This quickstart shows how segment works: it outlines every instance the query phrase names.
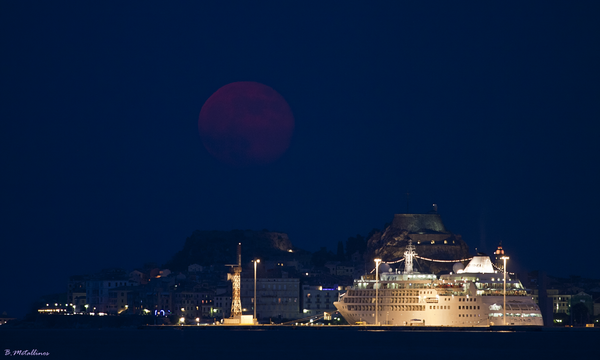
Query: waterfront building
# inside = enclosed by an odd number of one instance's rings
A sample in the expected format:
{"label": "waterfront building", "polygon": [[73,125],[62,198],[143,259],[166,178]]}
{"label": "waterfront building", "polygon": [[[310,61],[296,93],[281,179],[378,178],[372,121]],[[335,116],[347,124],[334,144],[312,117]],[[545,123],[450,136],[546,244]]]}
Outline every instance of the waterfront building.
{"label": "waterfront building", "polygon": [[592,296],[582,291],[581,291],[571,296],[571,308],[574,315],[579,311],[577,315],[582,316],[582,312],[585,313],[585,316],[591,318],[594,316],[594,304]]}
{"label": "waterfront building", "polygon": [[[300,287],[299,279],[295,278],[261,278],[257,280],[257,318],[262,321],[276,321],[297,319],[302,316],[299,305]],[[242,310],[244,314],[253,314],[254,310],[254,278],[243,278],[241,282],[241,290]]]}
{"label": "waterfront building", "polygon": [[219,319],[229,318],[231,314],[231,305],[232,297],[231,292],[223,291],[218,291],[222,289],[218,289],[217,292],[218,295],[215,295],[213,303],[213,312],[215,317]]}
{"label": "waterfront building", "polygon": [[[86,291],[86,304],[88,307],[87,311],[97,313],[108,313],[110,300],[109,295],[109,291],[114,288],[125,286],[133,286],[138,284],[129,279],[128,275],[121,269],[107,269],[109,270],[104,270],[98,274],[94,275],[86,281],[85,287]],[[109,308],[113,311],[117,311],[115,309]]]}
{"label": "waterfront building", "polygon": [[333,303],[339,300],[340,295],[346,293],[342,286],[303,285],[302,288],[302,296],[301,294],[302,301],[301,305],[304,316],[308,316],[321,314],[327,312],[337,311]]}
{"label": "waterfront building", "polygon": [[73,304],[73,308],[72,311],[76,313],[82,312],[86,309],[84,307],[86,303],[86,281],[90,279],[90,277],[86,275],[76,275],[70,277],[68,282],[67,297],[67,303]]}
{"label": "waterfront building", "polygon": [[[571,307],[571,301],[572,295],[567,294],[563,292],[558,289],[547,289],[546,291],[548,299],[552,300],[552,309],[554,314],[564,314],[569,315]],[[534,288],[533,292],[532,297],[536,304],[539,304],[539,297],[538,290]]]}
{"label": "waterfront building", "polygon": [[112,315],[121,313],[130,310],[134,313],[142,309],[136,309],[136,303],[135,299],[139,298],[140,286],[122,286],[114,288],[108,290],[108,302],[107,313]]}
{"label": "waterfront building", "polygon": [[207,289],[204,289],[197,287],[188,291],[184,290],[180,291],[176,291],[172,294],[173,304],[173,312],[179,318],[184,317],[188,321],[192,321],[197,318],[213,318],[213,306],[214,292]]}

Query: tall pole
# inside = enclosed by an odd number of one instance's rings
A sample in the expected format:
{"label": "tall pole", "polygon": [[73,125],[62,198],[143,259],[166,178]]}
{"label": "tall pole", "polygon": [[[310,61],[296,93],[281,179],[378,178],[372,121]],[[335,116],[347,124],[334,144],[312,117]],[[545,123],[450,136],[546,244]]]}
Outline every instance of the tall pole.
{"label": "tall pole", "polygon": [[241,243],[239,243],[237,251],[238,265],[226,265],[232,267],[233,273],[234,274],[228,273],[227,280],[232,280],[232,302],[231,313],[230,318],[236,318],[242,315],[241,298],[240,294],[241,280],[241,274],[242,270],[241,263]]}
{"label": "tall pole", "polygon": [[503,303],[503,311],[504,325],[506,325],[506,262],[509,257],[505,256],[500,259],[503,259],[504,263],[503,269],[504,271],[504,279]]}
{"label": "tall pole", "polygon": [[254,265],[254,302],[253,306],[254,310],[254,318],[255,322],[257,318],[256,314],[257,300],[257,283],[256,285],[257,280],[256,279],[257,265],[260,261],[259,259],[255,259],[254,261],[253,259]]}
{"label": "tall pole", "polygon": [[374,260],[376,264],[376,285],[375,283],[376,291],[375,311],[375,325],[379,325],[378,320],[378,290],[379,286],[378,285],[379,281],[378,272],[378,267],[381,261],[383,261],[379,258],[374,259]]}

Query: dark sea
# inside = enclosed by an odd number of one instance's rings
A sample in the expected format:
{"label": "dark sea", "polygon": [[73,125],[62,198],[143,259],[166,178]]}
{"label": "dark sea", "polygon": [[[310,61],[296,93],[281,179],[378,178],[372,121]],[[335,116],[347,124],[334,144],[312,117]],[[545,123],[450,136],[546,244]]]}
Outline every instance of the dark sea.
{"label": "dark sea", "polygon": [[[168,327],[137,329],[36,329],[0,328],[0,350],[5,358],[88,359],[301,359],[417,359],[570,359],[600,359],[600,329],[539,329],[535,331],[501,331],[395,330],[370,330],[357,328],[319,327],[259,327],[251,329],[239,329],[214,326],[179,328]],[[49,355],[20,355],[16,350],[44,353]]]}

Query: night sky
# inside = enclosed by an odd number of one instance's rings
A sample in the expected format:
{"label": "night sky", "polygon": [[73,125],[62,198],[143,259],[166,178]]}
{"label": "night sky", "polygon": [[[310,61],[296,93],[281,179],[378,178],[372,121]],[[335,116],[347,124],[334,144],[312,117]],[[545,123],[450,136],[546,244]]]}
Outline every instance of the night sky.
{"label": "night sky", "polygon": [[[269,229],[288,233],[294,246],[314,251],[324,246],[335,252],[337,242],[382,226],[407,209],[406,192],[410,193],[409,212],[426,213],[435,202],[448,230],[462,235],[472,251],[493,252],[500,241],[511,257],[509,266],[567,277],[571,274],[600,278],[599,190],[600,50],[600,3],[593,1],[478,4],[381,2],[377,4],[303,2],[241,3],[94,2],[2,1],[0,9],[0,311],[22,317],[39,295],[66,291],[69,275],[92,273],[108,267],[132,269],[150,261],[163,263],[182,247],[186,238],[195,230]],[[287,100],[296,122],[289,150],[277,160],[265,165],[234,167],[215,159],[204,147],[198,131],[198,116],[205,101],[222,86],[237,81],[255,81],[271,87]]]}

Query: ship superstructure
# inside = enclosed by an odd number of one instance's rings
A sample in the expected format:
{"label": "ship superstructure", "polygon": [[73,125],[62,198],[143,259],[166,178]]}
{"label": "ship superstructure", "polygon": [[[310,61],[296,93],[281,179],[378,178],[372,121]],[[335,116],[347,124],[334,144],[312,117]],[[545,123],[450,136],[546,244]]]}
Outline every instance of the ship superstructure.
{"label": "ship superstructure", "polygon": [[351,324],[414,326],[432,326],[483,327],[503,325],[543,326],[541,311],[519,281],[512,275],[506,274],[506,285],[504,285],[504,273],[495,270],[488,256],[482,254],[473,257],[464,269],[445,275],[423,274],[413,271],[413,258],[417,255],[410,241],[405,252],[405,270],[393,269],[380,274],[378,279],[375,274],[362,275],[334,305],[346,320]]}

